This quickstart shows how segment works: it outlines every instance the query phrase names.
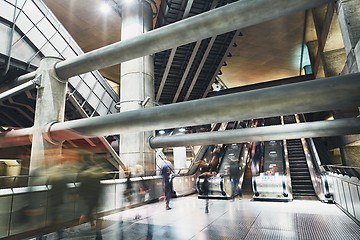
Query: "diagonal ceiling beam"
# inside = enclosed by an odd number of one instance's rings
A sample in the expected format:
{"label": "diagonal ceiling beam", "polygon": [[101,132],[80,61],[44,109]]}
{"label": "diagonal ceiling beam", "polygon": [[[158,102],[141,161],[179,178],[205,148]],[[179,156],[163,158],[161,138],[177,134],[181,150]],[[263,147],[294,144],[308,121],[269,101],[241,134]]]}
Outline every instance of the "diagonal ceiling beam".
{"label": "diagonal ceiling beam", "polygon": [[187,101],[189,98],[192,91],[199,76],[211,50],[216,39],[216,36],[213,36],[210,40],[207,47],[205,52],[198,67],[193,79],[192,80],[185,97],[184,100],[185,101]]}
{"label": "diagonal ceiling beam", "polygon": [[230,50],[233,46],[238,36],[240,35],[241,31],[239,30],[238,29],[235,33],[233,38],[224,54],[223,58],[221,59],[220,63],[215,72],[204,93],[202,97],[204,98],[207,97],[208,94],[211,88],[211,87],[215,80],[218,75],[219,72],[225,61],[225,60],[230,52]]}
{"label": "diagonal ceiling beam", "polygon": [[[321,24],[319,18],[313,17],[314,19],[315,28],[317,36],[318,46],[318,48],[313,67],[313,72],[314,72],[316,76],[318,71],[321,63],[326,64],[324,60],[324,50],[327,38],[329,33],[332,20],[334,12],[334,3],[330,3],[332,4],[328,4],[324,20]],[[317,12],[314,8],[312,11],[313,16],[317,16]]]}
{"label": "diagonal ceiling beam", "polygon": [[189,61],[187,65],[181,80],[176,92],[173,99],[173,103],[177,102],[178,99],[180,95],[181,91],[189,73],[193,63],[197,54],[197,52],[201,44],[201,41],[197,41],[195,45],[191,55],[189,59]]}

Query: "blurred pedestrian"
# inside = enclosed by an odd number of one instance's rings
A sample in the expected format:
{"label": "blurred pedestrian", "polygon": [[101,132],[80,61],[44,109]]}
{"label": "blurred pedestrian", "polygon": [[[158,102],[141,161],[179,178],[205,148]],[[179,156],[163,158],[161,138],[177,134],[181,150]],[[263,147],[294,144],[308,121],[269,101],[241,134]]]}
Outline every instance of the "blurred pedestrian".
{"label": "blurred pedestrian", "polygon": [[252,171],[252,175],[255,176],[259,175],[260,171],[260,164],[263,158],[263,143],[261,142],[253,142],[252,147],[252,155],[251,153],[252,159],[251,169]]}
{"label": "blurred pedestrian", "polygon": [[127,202],[128,206],[131,206],[133,202],[133,196],[134,192],[133,188],[133,184],[131,180],[132,175],[130,167],[125,173],[126,176],[125,189],[123,194],[126,202]]}
{"label": "blurred pedestrian", "polygon": [[200,167],[200,173],[198,181],[198,186],[199,194],[203,196],[205,199],[205,213],[208,213],[209,211],[209,190],[210,192],[209,185],[209,178],[213,176],[213,172],[212,174],[209,170],[210,166],[205,163],[205,161],[201,161],[199,165]]}
{"label": "blurred pedestrian", "polygon": [[221,150],[220,146],[216,146],[212,154],[212,158],[209,165],[210,167],[209,171],[211,171],[209,172],[215,175],[217,172],[220,156],[220,152]]}
{"label": "blurred pedestrian", "polygon": [[48,172],[48,189],[49,187],[48,196],[48,204],[49,226],[53,232],[55,230],[59,239],[63,238],[63,230],[61,226],[62,207],[64,203],[66,194],[68,189],[67,186],[67,180],[65,176],[66,174],[65,169],[60,165],[51,168]]}
{"label": "blurred pedestrian", "polygon": [[241,200],[242,196],[242,193],[240,185],[239,187],[240,169],[239,160],[235,159],[230,159],[229,162],[229,172],[231,184],[231,197],[234,201],[235,196],[238,194]]}
{"label": "blurred pedestrian", "polygon": [[98,209],[100,206],[100,197],[102,194],[102,189],[101,180],[103,176],[103,169],[98,166],[95,166],[82,170],[79,174],[80,185],[78,190],[80,198],[84,204],[84,209],[79,221],[80,224],[87,222],[89,222],[92,230],[96,230],[96,239],[102,239],[101,234],[101,224],[102,222],[98,215]]}
{"label": "blurred pedestrian", "polygon": [[201,186],[202,193],[205,197],[205,213],[209,213],[209,179],[208,181],[209,176],[207,175],[205,175],[203,179],[203,182]]}
{"label": "blurred pedestrian", "polygon": [[170,179],[171,181],[170,176],[173,170],[172,164],[169,161],[165,160],[164,163],[161,168],[161,174],[163,178],[164,193],[165,197],[166,206],[166,210],[170,210],[171,209],[170,205],[170,201],[172,193],[172,189]]}

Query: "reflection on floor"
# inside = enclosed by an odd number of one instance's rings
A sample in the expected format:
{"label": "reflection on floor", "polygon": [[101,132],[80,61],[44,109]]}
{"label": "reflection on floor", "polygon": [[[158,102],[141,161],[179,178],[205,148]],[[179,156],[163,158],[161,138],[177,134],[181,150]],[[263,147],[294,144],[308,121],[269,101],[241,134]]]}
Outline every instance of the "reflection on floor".
{"label": "reflection on floor", "polygon": [[[322,239],[326,240],[353,239],[360,240],[360,226],[340,210],[336,205],[323,203],[311,200],[295,200],[291,202],[260,202],[245,198],[241,200],[210,200],[209,213],[205,214],[205,200],[199,199],[195,195],[171,200],[172,210],[165,210],[165,202],[159,202],[128,210],[104,218],[101,233],[103,239],[126,239],[135,240],[152,239],[156,240],[175,239],[183,240],[192,239],[196,240],[241,239],[249,240],[258,239]],[[64,234],[64,239],[95,239],[95,232],[90,231],[90,225],[84,224],[75,228],[67,229]],[[50,234],[47,239],[55,239]]]}

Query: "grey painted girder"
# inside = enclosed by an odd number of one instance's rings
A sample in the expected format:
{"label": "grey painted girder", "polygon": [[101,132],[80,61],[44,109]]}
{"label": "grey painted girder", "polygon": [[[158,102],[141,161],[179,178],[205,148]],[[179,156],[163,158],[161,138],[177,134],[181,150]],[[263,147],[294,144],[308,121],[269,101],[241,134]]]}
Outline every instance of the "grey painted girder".
{"label": "grey painted girder", "polygon": [[331,2],[330,0],[304,0],[300,1],[296,0],[271,0],[248,0],[235,2],[172,24],[153,30],[136,37],[118,42],[92,51],[68,60],[63,61],[56,64],[55,69],[58,76],[62,79],[67,79],[71,77],[117,64],[140,57],[149,55],[179,46],[235,30],[267,21],[272,19],[290,14],[294,12],[312,8],[324,3]]}
{"label": "grey painted girder", "polygon": [[[49,127],[49,136],[55,141],[77,139],[81,138],[119,134],[126,132],[134,132],[199,125],[222,122],[235,121],[241,119],[246,119],[261,118],[294,114],[299,113],[305,113],[334,110],[360,106],[360,94],[357,93],[360,88],[360,73],[346,75],[327,78],[260,89],[220,96],[207,98],[143,109],[84,119],[79,119],[66,122],[55,123]],[[27,129],[13,131],[5,134],[0,134],[0,148],[14,137],[21,137],[21,133],[27,133]]]}
{"label": "grey painted girder", "polygon": [[254,128],[250,128],[231,130],[210,132],[179,135],[152,137],[149,141],[149,143],[152,148],[174,147],[184,146],[205,145],[220,144],[243,143],[255,141],[264,141],[290,139],[322,137],[337,136],[360,133],[360,118],[352,118],[350,119],[344,119],[303,123],[288,124]]}

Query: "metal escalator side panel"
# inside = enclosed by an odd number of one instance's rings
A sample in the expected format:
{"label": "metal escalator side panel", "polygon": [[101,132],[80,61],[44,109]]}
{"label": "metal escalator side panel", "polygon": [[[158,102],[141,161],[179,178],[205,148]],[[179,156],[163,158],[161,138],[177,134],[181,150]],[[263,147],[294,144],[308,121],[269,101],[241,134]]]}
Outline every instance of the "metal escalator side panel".
{"label": "metal escalator side panel", "polygon": [[265,141],[263,149],[263,159],[262,172],[257,176],[253,176],[252,180],[254,193],[253,200],[270,201],[290,201],[294,198],[291,193],[291,188],[289,185],[289,179],[287,175],[286,176],[287,171],[286,154],[283,147],[282,141]]}
{"label": "metal escalator side panel", "polygon": [[328,180],[326,175],[320,172],[320,165],[319,167],[320,160],[317,158],[319,157],[315,146],[312,139],[301,139],[302,146],[303,146],[307,164],[313,187],[315,193],[317,198],[321,201],[326,202],[333,202],[334,200],[333,195],[331,192]]}

